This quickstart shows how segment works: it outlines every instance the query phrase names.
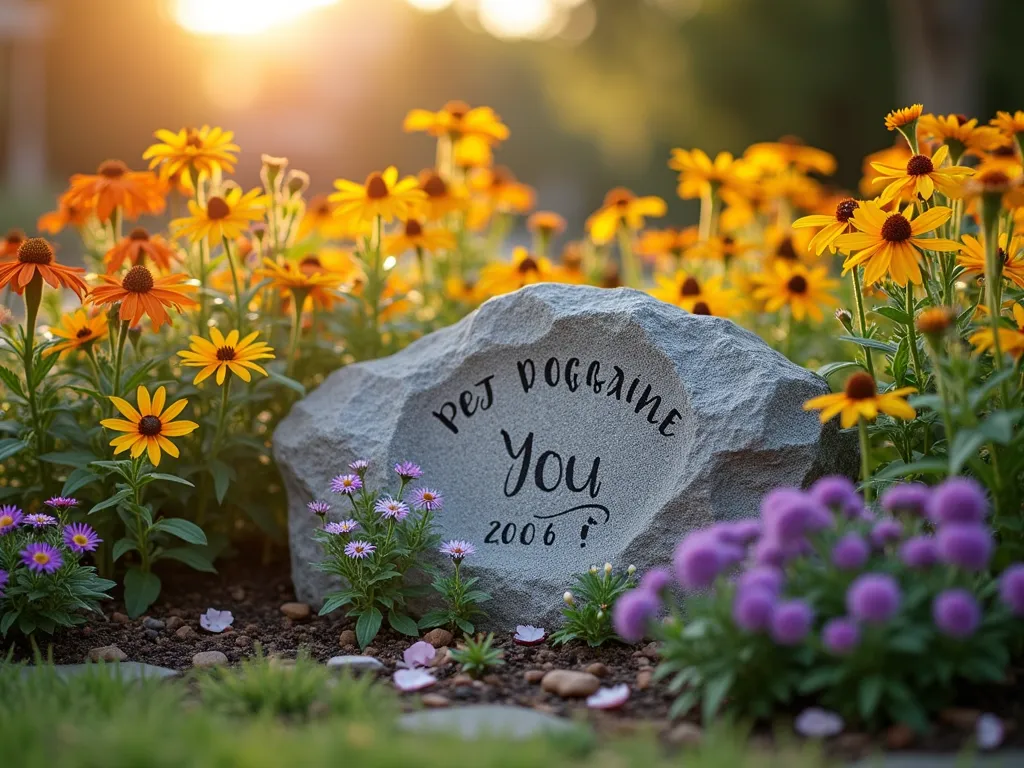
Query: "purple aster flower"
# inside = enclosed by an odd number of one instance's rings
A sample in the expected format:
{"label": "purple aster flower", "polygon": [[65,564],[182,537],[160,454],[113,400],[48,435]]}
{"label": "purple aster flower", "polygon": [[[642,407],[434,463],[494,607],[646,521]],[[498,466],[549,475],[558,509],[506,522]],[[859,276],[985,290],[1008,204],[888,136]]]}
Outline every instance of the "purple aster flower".
{"label": "purple aster flower", "polygon": [[917,517],[924,517],[931,497],[931,490],[925,485],[918,483],[904,483],[893,486],[884,492],[880,499],[880,503],[883,509],[891,514],[908,514]]}
{"label": "purple aster flower", "polygon": [[939,556],[942,561],[969,571],[980,571],[986,568],[992,555],[993,543],[991,531],[982,524],[945,524],[940,527],[936,537],[936,543]]}
{"label": "purple aster flower", "polygon": [[918,535],[907,540],[900,546],[899,553],[902,562],[910,568],[923,569],[930,567],[938,561],[938,553],[935,539],[930,536]]}
{"label": "purple aster flower", "polygon": [[780,594],[784,581],[784,576],[781,570],[772,566],[756,566],[739,575],[737,582],[737,590],[745,590],[755,588],[761,588],[776,596]]}
{"label": "purple aster flower", "polygon": [[964,589],[948,589],[939,594],[932,603],[932,614],[936,627],[944,634],[955,639],[964,639],[974,634],[981,622],[981,610],[977,602],[971,593]]}
{"label": "purple aster flower", "polygon": [[77,499],[69,497],[57,496],[59,497],[53,497],[45,501],[45,505],[49,506],[59,512],[65,512],[78,505],[79,503]]}
{"label": "purple aster flower", "polygon": [[755,587],[738,590],[734,598],[732,609],[732,614],[735,624],[747,632],[758,632],[767,629],[771,623],[776,601],[773,593],[764,588]]}
{"label": "purple aster flower", "polygon": [[868,573],[857,578],[848,589],[846,597],[847,610],[851,616],[862,622],[878,624],[885,623],[895,615],[900,608],[901,594],[898,584],[894,578],[886,574]]}
{"label": "purple aster flower", "polygon": [[474,545],[467,541],[461,540],[451,540],[443,543],[439,550],[440,553],[449,557],[454,560],[460,561],[466,557],[475,554],[476,550]]}
{"label": "purple aster flower", "polygon": [[677,546],[674,557],[674,569],[676,578],[685,589],[697,590],[709,587],[724,568],[722,545],[707,531],[700,531],[690,535]]}
{"label": "purple aster flower", "polygon": [[661,568],[655,568],[648,572],[641,578],[639,586],[640,590],[645,590],[653,594],[659,594],[669,586],[671,579],[671,575],[667,569]]}
{"label": "purple aster flower", "polygon": [[307,508],[314,514],[320,517],[324,517],[331,511],[331,505],[325,501],[315,500],[307,503]]}
{"label": "purple aster flower", "polygon": [[365,459],[357,459],[349,464],[349,469],[358,474],[362,477],[365,473],[369,466],[369,461]]}
{"label": "purple aster flower", "polygon": [[408,505],[391,497],[385,496],[377,500],[374,505],[374,511],[378,513],[382,518],[398,521],[400,522],[408,516],[410,512]]}
{"label": "purple aster flower", "polygon": [[903,534],[903,525],[899,521],[890,519],[884,519],[875,524],[871,532],[871,541],[874,547],[882,549],[890,543],[894,543],[899,541]]}
{"label": "purple aster flower", "polygon": [[1024,616],[1024,563],[1017,563],[1008,567],[1004,572],[1000,581],[1000,596],[1002,600],[1010,609],[1015,616]]}
{"label": "purple aster flower", "polygon": [[13,505],[5,505],[0,508],[0,537],[17,527],[22,523],[24,515],[20,509]]}
{"label": "purple aster flower", "polygon": [[32,542],[20,553],[23,563],[31,570],[44,573],[52,573],[58,570],[63,564],[61,553],[53,545],[43,542]]}
{"label": "purple aster flower", "polygon": [[820,479],[811,486],[808,492],[809,496],[817,502],[835,512],[850,518],[855,518],[859,517],[864,508],[863,500],[856,490],[854,483],[844,476],[828,476]]}
{"label": "purple aster flower", "polygon": [[408,461],[402,461],[394,465],[394,470],[404,482],[422,477],[423,472],[419,465]]}
{"label": "purple aster flower", "polygon": [[804,640],[810,630],[813,619],[813,611],[807,602],[799,599],[777,603],[772,614],[771,623],[771,634],[776,643],[783,645],[795,645]]}
{"label": "purple aster flower", "polygon": [[952,523],[981,523],[988,513],[988,500],[984,490],[978,482],[970,478],[953,477],[946,480],[935,488],[928,505],[928,515],[930,520],[937,525]]}
{"label": "purple aster flower", "polygon": [[0,569],[0,597],[3,597],[5,593],[4,589],[9,580],[9,575],[7,571]]}
{"label": "purple aster flower", "polygon": [[358,475],[350,474],[336,476],[331,481],[330,487],[332,492],[351,496],[363,487],[362,481]]}
{"label": "purple aster flower", "polygon": [[358,521],[349,519],[344,521],[327,523],[324,527],[324,531],[333,535],[338,535],[351,533],[359,527]]}
{"label": "purple aster flower", "polygon": [[443,505],[443,497],[438,491],[427,488],[421,488],[411,491],[411,497],[413,505],[416,509],[434,511],[441,509]]}
{"label": "purple aster flower", "polygon": [[102,541],[91,527],[83,523],[74,523],[65,527],[63,533],[64,543],[74,552],[78,554],[95,551]]}
{"label": "purple aster flower", "polygon": [[25,516],[24,521],[26,524],[36,528],[40,528],[57,524],[57,520],[52,516],[40,513],[36,513]]}
{"label": "purple aster flower", "polygon": [[870,554],[870,549],[866,541],[859,535],[855,533],[849,533],[840,538],[835,545],[831,554],[832,563],[837,567],[844,570],[854,570],[863,567],[867,561]]}
{"label": "purple aster flower", "polygon": [[822,642],[827,651],[835,655],[846,655],[856,648],[860,640],[860,631],[857,623],[850,618],[833,618],[824,625],[822,632]]}
{"label": "purple aster flower", "polygon": [[636,589],[628,592],[620,597],[615,603],[613,610],[613,625],[617,634],[628,643],[635,643],[642,640],[649,624],[657,615],[661,607],[659,599],[652,593],[643,589]]}
{"label": "purple aster flower", "polygon": [[350,541],[344,548],[345,555],[351,558],[358,559],[364,559],[373,553],[376,548],[373,544],[363,541]]}

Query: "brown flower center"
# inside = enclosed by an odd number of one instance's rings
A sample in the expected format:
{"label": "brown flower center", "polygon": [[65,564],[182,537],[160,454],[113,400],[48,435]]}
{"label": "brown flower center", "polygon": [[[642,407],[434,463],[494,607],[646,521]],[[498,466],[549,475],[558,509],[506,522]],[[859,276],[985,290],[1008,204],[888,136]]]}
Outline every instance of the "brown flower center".
{"label": "brown flower center", "polygon": [[881,234],[882,238],[891,243],[896,243],[908,240],[912,235],[912,229],[909,220],[901,214],[895,213],[888,216],[881,228]]}
{"label": "brown flower center", "polygon": [[300,267],[305,268],[322,268],[322,263],[318,256],[314,254],[309,254],[300,259]]}
{"label": "brown flower center", "polygon": [[985,191],[998,191],[1007,188],[1010,184],[1010,178],[1005,172],[996,169],[984,172],[977,177],[977,181]]}
{"label": "brown flower center", "polygon": [[848,198],[841,201],[837,206],[835,216],[837,221],[843,223],[847,223],[853,216],[860,204],[852,198]]}
{"label": "brown flower center", "polygon": [[528,256],[520,262],[517,268],[518,272],[524,275],[533,272],[539,272],[539,265],[533,258]]}
{"label": "brown flower center", "polygon": [[10,245],[19,245],[26,239],[26,235],[22,230],[16,229],[12,229],[5,235],[5,242]]}
{"label": "brown flower center", "polygon": [[447,184],[438,174],[430,174],[421,185],[422,190],[431,198],[438,198],[445,197],[448,192]]}
{"label": "brown flower center", "polygon": [[605,207],[614,207],[622,209],[627,207],[631,201],[635,199],[635,195],[630,190],[623,188],[617,188],[610,190],[605,196]]}
{"label": "brown flower center", "polygon": [[366,197],[372,200],[380,200],[388,197],[389,193],[388,187],[381,174],[377,173],[373,173],[368,178],[366,182]]}
{"label": "brown flower center", "polygon": [[711,315],[710,307],[706,302],[702,301],[697,301],[691,311],[692,314],[699,315]]}
{"label": "brown flower center", "polygon": [[411,238],[415,237],[419,237],[423,235],[423,228],[419,221],[415,219],[410,219],[405,222],[404,232],[406,236]]}
{"label": "brown flower center", "polygon": [[795,261],[797,258],[797,254],[791,237],[786,237],[779,245],[776,250],[776,256],[781,259],[791,261]]}
{"label": "brown flower center", "polygon": [[909,175],[916,176],[921,176],[929,174],[934,171],[934,167],[930,158],[924,155],[918,154],[913,156],[908,160],[906,168]]}
{"label": "brown flower center", "polygon": [[722,243],[724,247],[728,249],[735,244],[734,238],[730,236],[726,236],[722,238]]}
{"label": "brown flower center", "polygon": [[950,307],[933,307],[922,312],[918,317],[916,323],[917,329],[923,333],[931,335],[939,335],[945,333],[955,320],[955,313]]}
{"label": "brown flower center", "polygon": [[958,126],[962,126],[968,122],[969,122],[969,118],[963,114],[956,114],[954,116]]}
{"label": "brown flower center", "polygon": [[154,288],[154,279],[152,273],[144,266],[140,265],[136,265],[129,270],[122,281],[122,286],[124,290],[134,293],[147,293]]}
{"label": "brown flower center", "polygon": [[203,142],[198,132],[192,128],[187,131],[186,146],[198,149],[203,147]]}
{"label": "brown flower center", "polygon": [[129,235],[129,239],[135,241],[149,241],[149,232],[144,228],[139,227],[133,229]]}
{"label": "brown flower center", "polygon": [[230,215],[231,211],[230,207],[224,198],[216,196],[212,196],[208,201],[207,206],[207,214],[209,219],[214,220],[221,220],[226,218]]}
{"label": "brown flower center", "polygon": [[808,289],[808,283],[805,277],[801,275],[794,275],[786,282],[787,290],[791,293],[801,295],[806,293]]}
{"label": "brown flower center", "polygon": [[450,116],[457,120],[462,120],[471,108],[467,103],[457,100],[453,100],[445,104],[444,109]]}
{"label": "brown flower center", "polygon": [[92,332],[90,328],[82,328],[77,331],[76,336],[77,339],[83,339],[91,336]]}
{"label": "brown flower center", "polygon": [[680,294],[682,296],[695,296],[700,295],[701,292],[699,282],[692,276],[687,276],[681,285]]}
{"label": "brown flower center", "polygon": [[44,265],[48,265],[52,263],[54,254],[53,250],[49,243],[43,238],[30,238],[21,243],[18,249],[18,262]]}
{"label": "brown flower center", "polygon": [[152,415],[142,416],[138,424],[138,430],[141,435],[148,437],[159,435],[162,429],[162,423],[158,417]]}
{"label": "brown flower center", "polygon": [[235,360],[235,350],[233,346],[221,346],[216,351],[217,360],[223,362]]}
{"label": "brown flower center", "polygon": [[865,372],[859,372],[850,376],[845,383],[844,392],[847,397],[853,400],[864,400],[874,398],[877,394],[875,381],[871,375]]}
{"label": "brown flower center", "polygon": [[102,163],[98,168],[97,174],[109,179],[119,179],[129,172],[128,168],[122,161],[116,160],[109,160]]}

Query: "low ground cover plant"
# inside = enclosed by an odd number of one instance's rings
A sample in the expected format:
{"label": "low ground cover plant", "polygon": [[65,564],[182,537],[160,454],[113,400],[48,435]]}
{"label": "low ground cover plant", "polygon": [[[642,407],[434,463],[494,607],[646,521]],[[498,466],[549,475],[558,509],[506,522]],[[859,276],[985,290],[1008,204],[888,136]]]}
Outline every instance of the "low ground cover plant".
{"label": "low ground cover plant", "polygon": [[556,645],[578,640],[585,642],[591,647],[597,647],[617,637],[612,622],[614,607],[620,597],[635,586],[636,567],[630,566],[622,573],[615,573],[612,564],[606,563],[601,569],[594,565],[585,573],[577,577],[571,590],[564,593],[563,598],[565,605],[562,610],[564,625],[551,635],[551,642]]}

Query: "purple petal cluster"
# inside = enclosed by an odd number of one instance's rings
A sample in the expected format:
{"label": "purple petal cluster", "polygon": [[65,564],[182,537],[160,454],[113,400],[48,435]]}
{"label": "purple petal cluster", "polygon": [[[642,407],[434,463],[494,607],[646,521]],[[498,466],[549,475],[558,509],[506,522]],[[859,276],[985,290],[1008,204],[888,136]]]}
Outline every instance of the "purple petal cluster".
{"label": "purple petal cluster", "polygon": [[956,639],[963,639],[969,637],[975,633],[981,621],[981,608],[971,593],[964,589],[949,589],[939,594],[933,602],[932,615],[936,626],[943,634]]}
{"label": "purple petal cluster", "polygon": [[49,543],[41,542],[32,542],[20,554],[23,564],[33,571],[41,573],[53,573],[62,567],[63,561],[60,551]]}
{"label": "purple petal cluster", "polygon": [[766,589],[757,587],[750,587],[737,591],[733,604],[732,615],[735,622],[740,628],[748,632],[760,632],[768,629],[771,625],[776,603],[776,595]]}
{"label": "purple petal cluster", "polygon": [[887,545],[899,542],[903,535],[903,525],[899,521],[890,519],[880,521],[873,526],[871,533],[871,539],[873,546],[879,549],[884,549]]}
{"label": "purple petal cluster", "polygon": [[20,508],[13,505],[5,505],[0,508],[0,536],[6,534],[19,526],[23,521],[24,516]]}
{"label": "purple petal cluster", "polygon": [[424,510],[435,511],[441,509],[443,505],[443,498],[439,491],[428,488],[418,488],[411,492],[411,497],[413,505],[417,510],[424,511]]}
{"label": "purple petal cluster", "polygon": [[6,570],[0,569],[0,597],[3,597],[5,593],[5,587],[9,580],[9,575]]}
{"label": "purple petal cluster", "polygon": [[931,490],[926,486],[919,483],[905,483],[892,486],[880,497],[880,504],[885,511],[892,515],[897,515],[901,514],[916,517],[922,517],[926,515],[931,496]]}
{"label": "purple petal cluster", "polygon": [[354,559],[363,559],[370,556],[377,549],[374,545],[365,541],[350,541],[344,548],[345,555]]}
{"label": "purple petal cluster", "polygon": [[356,530],[359,526],[358,522],[352,519],[336,522],[330,522],[324,525],[324,531],[329,534],[338,535],[348,534]]}
{"label": "purple petal cluster", "polygon": [[66,546],[74,552],[78,554],[95,551],[102,541],[94,530],[89,526],[83,523],[74,523],[65,527],[63,533],[63,539]]}
{"label": "purple petal cluster", "polygon": [[979,524],[983,522],[988,513],[988,500],[984,490],[978,482],[972,479],[963,477],[951,477],[936,487],[928,503],[928,517],[935,525],[956,524]]}
{"label": "purple petal cluster", "polygon": [[859,535],[855,533],[849,533],[840,538],[833,548],[831,555],[832,563],[837,567],[843,570],[857,570],[864,566],[870,555],[870,548],[865,540]]}
{"label": "purple petal cluster", "polygon": [[700,531],[690,535],[680,543],[676,550],[674,558],[674,570],[677,581],[686,589],[697,590],[708,588],[728,564],[730,557],[730,545],[723,545],[711,531]]}
{"label": "purple petal cluster", "polygon": [[777,603],[772,614],[771,623],[771,635],[777,644],[790,646],[798,644],[804,640],[810,631],[814,616],[813,610],[808,602],[799,599]]}
{"label": "purple petal cluster", "polygon": [[70,497],[56,496],[58,497],[52,497],[44,502],[46,505],[60,512],[65,512],[78,505],[79,503],[77,499]]}
{"label": "purple petal cluster", "polygon": [[353,474],[346,474],[337,476],[331,480],[330,486],[331,492],[351,496],[363,487],[362,479],[357,475]]}
{"label": "purple petal cluster", "polygon": [[858,519],[864,513],[864,504],[852,481],[842,476],[828,476],[820,479],[813,484],[809,490],[809,495],[813,500],[837,513],[851,519]]}
{"label": "purple petal cluster", "polygon": [[403,461],[395,464],[393,468],[395,472],[403,481],[407,482],[422,477],[423,472],[420,466],[412,462],[407,461]]}
{"label": "purple petal cluster", "polygon": [[57,519],[49,515],[41,513],[33,513],[25,516],[24,521],[25,524],[35,528],[41,528],[57,524]]}
{"label": "purple petal cluster", "polygon": [[846,597],[847,610],[850,615],[861,622],[873,624],[882,624],[893,618],[900,608],[901,594],[898,583],[892,576],[886,574],[868,573],[857,578],[848,589]]}
{"label": "purple petal cluster", "polygon": [[999,586],[1000,599],[1016,617],[1024,616],[1024,563],[1017,563],[1007,568],[1002,575]]}
{"label": "purple petal cluster", "polygon": [[938,552],[934,537],[923,535],[918,535],[910,538],[903,542],[899,549],[899,555],[902,562],[907,566],[914,569],[921,570],[931,567],[938,561]]}
{"label": "purple petal cluster", "polygon": [[407,504],[401,501],[392,498],[388,496],[384,496],[377,500],[374,505],[374,511],[384,519],[392,520],[399,522],[403,520],[410,514],[410,510]]}
{"label": "purple petal cluster", "polygon": [[860,630],[858,624],[850,618],[842,617],[829,620],[822,629],[822,644],[828,652],[838,656],[847,655],[857,648],[860,641]]}
{"label": "purple petal cluster", "polygon": [[307,503],[308,510],[319,517],[324,517],[329,513],[332,508],[330,504],[324,501],[314,500]]}
{"label": "purple petal cluster", "polygon": [[443,543],[439,549],[440,553],[449,557],[454,560],[460,561],[464,558],[472,555],[476,553],[475,547],[472,543],[462,540],[451,540]]}
{"label": "purple petal cluster", "polygon": [[985,525],[974,523],[952,523],[941,525],[936,536],[936,543],[939,557],[944,563],[955,566],[967,571],[975,572],[984,570],[990,561],[994,545],[991,531]]}
{"label": "purple petal cluster", "polygon": [[619,636],[624,640],[630,643],[635,643],[642,640],[650,622],[657,617],[661,604],[657,596],[648,590],[639,588],[622,595],[615,603],[612,614],[613,627]]}

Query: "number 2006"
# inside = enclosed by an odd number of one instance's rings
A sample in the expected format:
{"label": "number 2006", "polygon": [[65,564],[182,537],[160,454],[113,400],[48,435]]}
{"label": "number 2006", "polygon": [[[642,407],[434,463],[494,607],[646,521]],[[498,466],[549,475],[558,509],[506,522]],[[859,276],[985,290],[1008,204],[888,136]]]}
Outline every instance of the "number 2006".
{"label": "number 2006", "polygon": [[[504,525],[499,521],[492,521],[489,523],[491,527],[483,542],[490,544],[514,544],[518,538],[519,543],[523,545],[529,545],[533,543],[537,534],[536,526],[532,523],[525,524],[520,530],[516,524],[511,522]],[[554,523],[549,523],[543,532],[542,541],[545,546],[551,546],[555,540]]]}

